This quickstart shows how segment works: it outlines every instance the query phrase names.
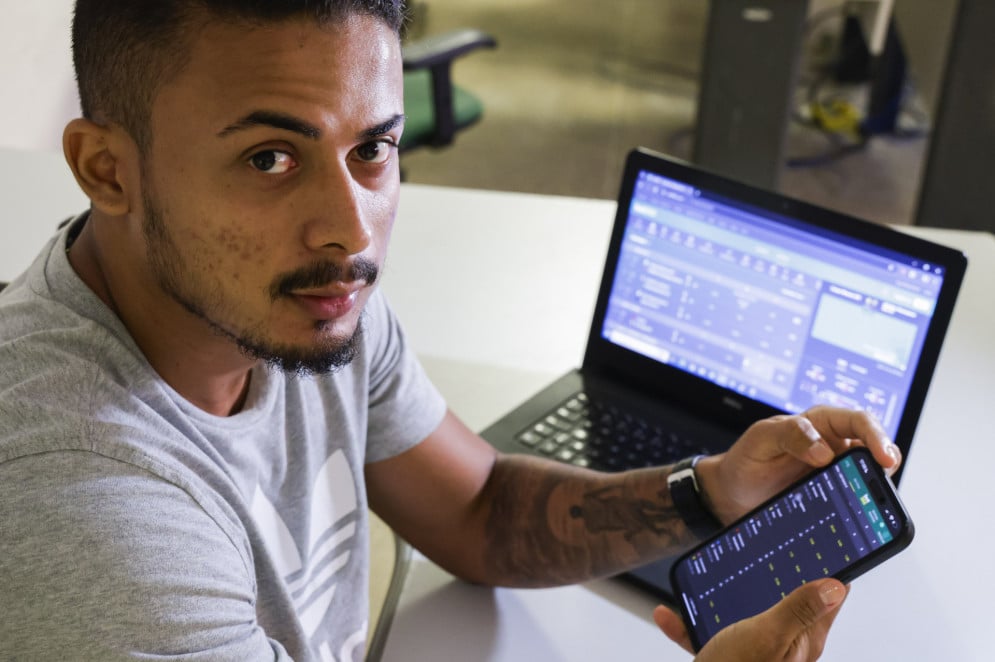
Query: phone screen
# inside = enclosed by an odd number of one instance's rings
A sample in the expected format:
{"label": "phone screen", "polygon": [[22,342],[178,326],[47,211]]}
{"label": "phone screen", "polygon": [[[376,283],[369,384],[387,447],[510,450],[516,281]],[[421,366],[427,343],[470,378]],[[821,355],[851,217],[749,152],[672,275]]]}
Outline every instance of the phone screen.
{"label": "phone screen", "polygon": [[859,447],[840,456],[830,465],[801,480],[675,562],[671,578],[693,640],[699,648],[724,627],[767,609],[803,583],[831,575],[847,582],[909,545],[913,534],[913,526],[890,481],[867,450]]}

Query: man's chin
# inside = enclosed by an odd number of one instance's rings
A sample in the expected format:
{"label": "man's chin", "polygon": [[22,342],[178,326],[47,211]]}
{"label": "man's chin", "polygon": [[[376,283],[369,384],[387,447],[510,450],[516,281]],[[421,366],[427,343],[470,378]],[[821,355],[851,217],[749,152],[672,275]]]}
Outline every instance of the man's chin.
{"label": "man's chin", "polygon": [[354,360],[358,354],[361,343],[362,325],[358,325],[353,334],[345,338],[329,338],[317,346],[309,346],[303,347],[261,342],[251,339],[241,338],[237,340],[240,351],[250,358],[264,361],[272,367],[291,375],[303,377],[332,373],[346,366]]}

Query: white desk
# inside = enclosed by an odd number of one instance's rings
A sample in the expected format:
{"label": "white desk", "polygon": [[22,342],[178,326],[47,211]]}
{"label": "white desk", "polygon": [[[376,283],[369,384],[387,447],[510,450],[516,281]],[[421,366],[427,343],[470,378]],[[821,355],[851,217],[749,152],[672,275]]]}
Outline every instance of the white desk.
{"label": "white desk", "polygon": [[[610,202],[455,190],[405,185],[384,285],[413,342],[453,407],[471,426],[482,427],[581,357],[614,209]],[[912,548],[857,581],[831,636],[824,660],[931,660],[986,661],[992,659],[990,595],[995,587],[992,553],[995,543],[987,512],[995,499],[995,446],[988,417],[995,386],[995,324],[990,317],[990,289],[995,280],[995,239],[991,235],[915,228],[911,231],[966,250],[971,262],[901,488],[918,529]],[[382,658],[387,661],[454,660],[492,661],[685,660],[688,656],[666,640],[649,619],[655,600],[621,582],[611,580],[553,590],[490,590],[453,581],[430,563],[415,560]],[[57,221],[81,208],[82,199],[58,156],[26,155],[0,150],[5,215],[0,220],[0,279],[8,279],[25,267]]]}
{"label": "white desk", "polygon": [[[556,374],[580,362],[614,210],[610,202],[411,187],[404,191],[393,244],[390,274],[411,273],[412,277],[388,279],[386,285],[412,340],[458,413],[481,428],[543,383],[535,373]],[[995,587],[994,535],[987,514],[995,499],[995,439],[989,419],[995,384],[995,325],[991,313],[991,289],[995,281],[995,237],[985,234],[910,227],[909,231],[961,249],[969,255],[969,268],[902,481],[901,491],[918,529],[910,550],[856,581],[822,659],[832,661],[874,660],[995,660],[995,645],[988,634],[995,609],[988,600]],[[413,662],[443,659],[518,662],[524,660],[685,660],[688,656],[667,641],[650,621],[655,600],[619,581],[598,581],[586,586],[533,591],[478,588],[454,581],[428,562],[415,560],[382,658],[387,662]],[[453,364],[467,361],[483,364],[477,372],[452,370]],[[508,372],[536,378],[517,389]],[[443,277],[442,264],[453,277]]]}

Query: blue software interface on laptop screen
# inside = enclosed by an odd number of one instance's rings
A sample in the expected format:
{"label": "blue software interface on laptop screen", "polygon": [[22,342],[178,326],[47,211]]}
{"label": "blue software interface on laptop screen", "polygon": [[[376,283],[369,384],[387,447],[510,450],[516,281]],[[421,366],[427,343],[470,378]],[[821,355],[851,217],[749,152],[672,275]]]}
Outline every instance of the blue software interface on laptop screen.
{"label": "blue software interface on laptop screen", "polygon": [[736,207],[719,197],[653,173],[641,172],[636,182],[601,335],[608,341],[780,409],[795,413],[821,403],[866,410],[875,415],[891,436],[895,434],[944,275],[943,268],[752,208]]}

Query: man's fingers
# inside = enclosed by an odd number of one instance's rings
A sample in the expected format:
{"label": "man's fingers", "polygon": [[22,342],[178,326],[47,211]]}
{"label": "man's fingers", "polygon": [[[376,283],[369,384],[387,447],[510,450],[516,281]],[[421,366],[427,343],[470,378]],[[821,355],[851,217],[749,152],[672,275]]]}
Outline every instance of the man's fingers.
{"label": "man's fingers", "polygon": [[799,415],[774,417],[764,422],[774,428],[780,450],[812,466],[823,466],[829,463],[833,457],[855,445],[862,445],[867,447],[881,466],[891,474],[897,470],[901,462],[901,454],[877,421],[867,413],[830,407],[815,407]]}
{"label": "man's fingers", "polygon": [[827,443],[811,420],[804,415],[783,417],[779,422],[782,428],[779,438],[781,449],[785,452],[813,466],[823,466],[831,462],[836,453]]}
{"label": "man's fingers", "polygon": [[779,632],[796,636],[816,626],[839,608],[847,594],[847,588],[836,579],[826,579],[806,584],[795,590],[769,611],[770,616],[777,621],[776,627]]}
{"label": "man's fingers", "polygon": [[819,432],[824,440],[839,453],[856,442],[867,447],[881,466],[893,473],[901,463],[901,453],[875,418],[867,413],[829,407],[816,407],[803,414]]}
{"label": "man's fingers", "polygon": [[667,607],[661,605],[656,607],[653,613],[654,620],[663,633],[670,639],[690,653],[694,653],[690,638],[681,618],[675,613]]}
{"label": "man's fingers", "polygon": [[[755,616],[731,624],[722,630],[703,647],[696,660],[715,662],[726,662],[730,660],[753,660],[795,662],[813,662],[821,655],[831,627],[847,594],[847,588],[836,579],[822,579],[801,586],[771,608]],[[690,650],[690,643],[681,621],[673,612],[661,606],[654,613],[654,620],[668,637]]]}

